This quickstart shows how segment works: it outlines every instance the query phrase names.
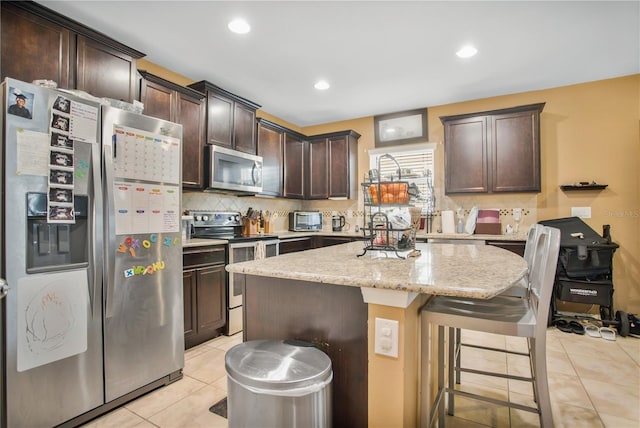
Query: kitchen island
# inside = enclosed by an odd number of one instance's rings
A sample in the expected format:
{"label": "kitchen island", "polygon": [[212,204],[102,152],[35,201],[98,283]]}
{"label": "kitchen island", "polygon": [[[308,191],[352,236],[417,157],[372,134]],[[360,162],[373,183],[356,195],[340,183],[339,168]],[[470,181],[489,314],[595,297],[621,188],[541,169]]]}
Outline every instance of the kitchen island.
{"label": "kitchen island", "polygon": [[[464,296],[484,299],[493,297],[518,282],[525,276],[527,269],[524,259],[506,250],[492,246],[455,244],[418,244],[421,255],[415,258],[399,259],[393,254],[371,251],[362,256],[363,245],[360,241],[346,244],[289,254],[262,260],[227,265],[228,271],[247,275],[244,296],[244,340],[267,339],[299,339],[315,343],[331,357],[334,371],[334,426],[356,427],[417,426],[419,411],[419,309],[430,295]],[[397,358],[375,353],[375,318],[399,321]]]}

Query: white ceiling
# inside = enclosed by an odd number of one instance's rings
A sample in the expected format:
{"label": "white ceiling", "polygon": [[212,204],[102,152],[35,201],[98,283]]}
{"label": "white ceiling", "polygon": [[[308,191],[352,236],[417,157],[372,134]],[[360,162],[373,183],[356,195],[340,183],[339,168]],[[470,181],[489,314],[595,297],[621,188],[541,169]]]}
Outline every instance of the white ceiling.
{"label": "white ceiling", "polygon": [[[445,104],[499,95],[529,91],[640,73],[640,1],[498,1],[445,1],[253,1],[45,1],[38,2],[147,54],[147,60],[195,80],[206,80],[262,105],[262,110],[299,126],[304,126]],[[226,25],[234,17],[245,17],[253,29],[248,35],[231,34]],[[454,53],[465,43],[473,43],[479,51],[474,58],[461,60]],[[320,93],[312,86],[320,78],[332,84],[329,90]]]}

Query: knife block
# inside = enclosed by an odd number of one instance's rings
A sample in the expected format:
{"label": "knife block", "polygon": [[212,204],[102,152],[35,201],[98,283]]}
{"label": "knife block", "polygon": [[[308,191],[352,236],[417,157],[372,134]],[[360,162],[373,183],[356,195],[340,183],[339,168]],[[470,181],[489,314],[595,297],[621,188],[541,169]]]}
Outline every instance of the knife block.
{"label": "knife block", "polygon": [[253,219],[243,218],[242,221],[242,235],[244,236],[257,235],[258,233],[258,221],[257,219]]}

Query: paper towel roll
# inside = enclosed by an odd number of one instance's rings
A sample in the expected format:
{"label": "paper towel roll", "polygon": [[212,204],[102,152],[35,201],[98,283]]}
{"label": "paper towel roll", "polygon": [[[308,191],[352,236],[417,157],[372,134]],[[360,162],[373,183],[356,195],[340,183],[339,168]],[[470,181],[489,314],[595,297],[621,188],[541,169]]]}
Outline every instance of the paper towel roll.
{"label": "paper towel roll", "polygon": [[442,233],[451,234],[455,233],[455,227],[454,212],[451,210],[446,210],[441,212],[442,220]]}

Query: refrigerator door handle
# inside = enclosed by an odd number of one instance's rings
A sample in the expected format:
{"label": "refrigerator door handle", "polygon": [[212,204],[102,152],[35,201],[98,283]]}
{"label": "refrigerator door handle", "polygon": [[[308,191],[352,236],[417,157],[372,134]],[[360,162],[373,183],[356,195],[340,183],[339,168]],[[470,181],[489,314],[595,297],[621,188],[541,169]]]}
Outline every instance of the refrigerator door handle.
{"label": "refrigerator door handle", "polygon": [[102,314],[100,306],[102,305],[101,288],[103,277],[103,225],[102,221],[103,213],[103,198],[101,172],[101,152],[100,145],[92,145],[91,156],[92,172],[93,196],[91,200],[92,207],[90,220],[91,242],[92,274],[93,280],[89,288],[92,315],[94,319],[100,318]]}
{"label": "refrigerator door handle", "polygon": [[[114,164],[113,160],[114,152],[114,146],[108,143],[104,145],[104,160],[105,166],[104,170],[105,184],[107,199],[106,203],[107,207],[104,217],[105,225],[105,235],[108,242],[105,248],[115,248],[115,220],[114,215],[115,209],[114,182],[113,172]],[[114,298],[113,298],[115,282],[115,259],[113,254],[107,250],[104,255],[105,267],[106,267],[105,278],[106,295],[105,300],[105,317],[110,319],[114,314]]]}

